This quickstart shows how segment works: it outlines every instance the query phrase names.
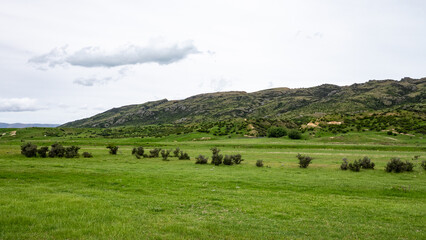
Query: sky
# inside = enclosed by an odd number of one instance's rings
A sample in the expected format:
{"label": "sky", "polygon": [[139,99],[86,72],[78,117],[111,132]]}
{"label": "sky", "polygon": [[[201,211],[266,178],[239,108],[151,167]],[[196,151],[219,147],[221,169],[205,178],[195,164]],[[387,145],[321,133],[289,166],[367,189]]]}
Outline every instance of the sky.
{"label": "sky", "polygon": [[94,115],[115,107],[163,99],[178,100],[202,93],[222,91],[245,91],[249,92],[278,87],[302,88],[325,84],[348,85],[372,80],[426,77],[426,0],[350,0],[238,1],[185,1],[160,0],[152,1],[106,1],[16,0],[12,1],[0,0],[0,122],[41,123],[60,124]]}

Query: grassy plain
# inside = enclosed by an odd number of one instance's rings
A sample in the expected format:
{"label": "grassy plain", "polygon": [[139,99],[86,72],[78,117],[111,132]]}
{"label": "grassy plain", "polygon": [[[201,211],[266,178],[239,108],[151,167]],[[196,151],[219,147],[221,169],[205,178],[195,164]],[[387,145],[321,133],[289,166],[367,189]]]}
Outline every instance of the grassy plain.
{"label": "grassy plain", "polygon": [[[422,137],[401,135],[388,137],[385,133],[351,133],[343,135],[329,135],[301,140],[230,137],[217,137],[207,134],[195,133],[157,138],[125,138],[119,139],[91,138],[82,136],[44,137],[40,129],[18,129],[16,137],[7,135],[0,138],[0,239],[426,239],[426,174],[418,164],[411,173],[386,173],[383,169],[391,157],[399,157],[404,160],[410,160],[413,156],[420,155],[420,161],[425,160],[426,142]],[[77,145],[81,147],[80,152],[87,151],[92,152],[95,158],[26,158],[19,153],[22,141],[35,143],[39,146],[48,146],[55,142],[60,142],[66,146]],[[191,160],[178,160],[174,158],[162,162],[161,158],[137,159],[131,155],[131,149],[139,144],[146,148],[159,147],[166,149],[178,147],[190,154]],[[222,154],[241,154],[245,160],[241,165],[228,166],[196,165],[193,159],[198,154],[211,155],[209,149],[214,146],[220,147]],[[343,157],[353,160],[364,156],[369,156],[376,164],[376,169],[354,172],[338,170]],[[298,168],[296,153],[307,154],[315,158],[307,169]],[[118,155],[108,155],[107,143],[117,143],[120,147]],[[261,168],[255,167],[255,161],[263,158],[266,167]],[[3,129],[0,133],[12,131]]]}

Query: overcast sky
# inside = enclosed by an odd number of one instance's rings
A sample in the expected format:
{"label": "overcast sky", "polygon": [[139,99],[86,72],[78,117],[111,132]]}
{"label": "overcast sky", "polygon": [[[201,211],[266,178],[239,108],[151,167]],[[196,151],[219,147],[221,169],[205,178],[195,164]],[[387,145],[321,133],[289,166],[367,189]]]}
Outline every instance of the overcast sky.
{"label": "overcast sky", "polygon": [[63,123],[91,116],[114,107],[162,99],[183,99],[196,94],[219,91],[240,90],[250,92],[276,87],[309,87],[327,83],[341,85],[365,82],[372,79],[400,79],[406,76],[417,78],[426,76],[426,0],[350,0],[238,1],[104,1],[38,1],[0,0],[0,122],[45,123]]}

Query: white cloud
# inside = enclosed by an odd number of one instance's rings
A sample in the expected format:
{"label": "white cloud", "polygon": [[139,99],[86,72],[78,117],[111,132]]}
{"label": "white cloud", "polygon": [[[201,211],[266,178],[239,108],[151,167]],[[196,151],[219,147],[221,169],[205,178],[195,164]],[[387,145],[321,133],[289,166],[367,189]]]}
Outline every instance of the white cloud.
{"label": "white cloud", "polygon": [[55,48],[48,53],[33,57],[28,60],[28,62],[34,64],[38,67],[54,67],[58,65],[63,65],[67,64],[71,65],[91,68],[92,67],[107,67],[107,68],[127,65],[131,65],[149,63],[157,63],[161,65],[165,65],[180,61],[188,56],[187,55],[200,53],[191,41],[172,44],[168,46],[161,46],[151,45],[146,47],[142,47],[134,45],[129,45],[109,52],[98,47],[85,47],[71,54],[67,54],[67,46]]}
{"label": "white cloud", "polygon": [[37,106],[37,102],[35,99],[27,98],[11,98],[7,99],[3,98],[0,98],[0,112],[15,112],[32,111],[36,111],[42,109],[38,104]]}
{"label": "white cloud", "polygon": [[77,78],[72,82],[78,85],[87,86],[92,86],[100,84],[105,84],[113,80],[115,80],[111,77],[98,78],[96,77],[90,77],[86,78]]}
{"label": "white cloud", "polygon": [[221,78],[219,79],[215,79],[211,80],[210,85],[214,92],[215,90],[216,92],[224,90],[227,87],[232,85],[232,81],[224,79],[225,78]]}

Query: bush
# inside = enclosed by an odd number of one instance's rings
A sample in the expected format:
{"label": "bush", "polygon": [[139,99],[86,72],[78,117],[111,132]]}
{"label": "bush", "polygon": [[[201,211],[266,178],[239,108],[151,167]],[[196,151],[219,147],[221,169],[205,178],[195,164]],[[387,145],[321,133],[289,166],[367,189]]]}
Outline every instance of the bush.
{"label": "bush", "polygon": [[52,145],[51,146],[51,150],[49,152],[48,156],[52,158],[55,157],[64,157],[65,153],[65,149],[61,144],[57,143],[56,143]]}
{"label": "bush", "polygon": [[349,163],[348,168],[348,169],[352,171],[359,172],[361,168],[361,160],[356,160],[352,163]]}
{"label": "bush", "polygon": [[282,137],[287,135],[287,132],[285,128],[281,127],[275,127],[273,126],[269,128],[267,132],[267,136],[271,138],[277,138]]}
{"label": "bush", "polygon": [[288,135],[290,139],[301,139],[302,136],[301,133],[297,130],[294,129],[290,131]]}
{"label": "bush", "polygon": [[155,158],[159,157],[159,156],[161,149],[162,148],[155,148],[149,151],[150,153],[149,158]]}
{"label": "bush", "polygon": [[109,150],[109,153],[113,155],[116,155],[118,151],[119,147],[113,144],[108,144],[106,148],[110,149]]}
{"label": "bush", "polygon": [[263,161],[264,160],[257,160],[256,162],[256,166],[259,167],[263,167],[264,166]]}
{"label": "bush", "polygon": [[87,152],[83,152],[82,155],[84,158],[92,158],[93,156],[91,153]]}
{"label": "bush", "polygon": [[48,147],[44,146],[37,150],[38,155],[43,158],[46,158],[47,157],[47,153],[49,149]]}
{"label": "bush", "polygon": [[80,147],[75,146],[71,146],[66,148],[65,147],[65,152],[64,156],[67,158],[70,158],[79,157],[78,150],[79,152]]}
{"label": "bush", "polygon": [[422,170],[426,170],[426,160],[423,160],[421,164],[421,167],[424,169]]}
{"label": "bush", "polygon": [[359,160],[362,168],[365,169],[374,169],[375,164],[372,161],[371,163],[371,159],[366,156],[364,158]]}
{"label": "bush", "polygon": [[302,168],[307,168],[313,159],[312,157],[305,155],[298,154],[296,157],[299,159],[299,167]]}
{"label": "bush", "polygon": [[406,161],[405,163],[398,158],[392,158],[387,164],[385,168],[386,173],[387,172],[391,172],[400,173],[406,171],[413,171],[414,164],[411,162]]}
{"label": "bush", "polygon": [[217,166],[221,164],[222,164],[223,155],[219,154],[220,150],[215,147],[213,148],[211,148],[212,154],[212,159],[211,164],[213,164]]}
{"label": "bush", "polygon": [[36,157],[37,153],[37,146],[35,144],[29,143],[27,143],[21,146],[21,154],[27,157]]}
{"label": "bush", "polygon": [[237,154],[235,155],[231,155],[232,159],[235,164],[239,164],[243,161],[245,160],[243,159],[242,158],[241,154]]}
{"label": "bush", "polygon": [[171,150],[161,150],[161,155],[163,160],[166,161],[168,160],[168,156],[170,155]]}
{"label": "bush", "polygon": [[182,151],[180,151],[180,154],[178,158],[180,160],[190,160],[190,156],[186,153],[185,153]]}
{"label": "bush", "polygon": [[179,157],[180,149],[178,146],[173,152],[173,156],[175,157]]}
{"label": "bush", "polygon": [[226,155],[225,156],[223,160],[223,164],[226,165],[233,165],[233,160],[232,156]]}
{"label": "bush", "polygon": [[133,147],[132,154],[133,156],[134,154],[136,158],[139,159],[142,157],[140,156],[144,156],[144,152],[145,152],[143,147],[141,145],[140,147],[134,148]]}
{"label": "bush", "polygon": [[200,155],[196,158],[196,162],[194,163],[199,164],[207,164],[208,160],[208,156],[207,159],[205,156],[201,155]]}
{"label": "bush", "polygon": [[343,158],[342,161],[343,161],[340,167],[341,170],[347,170],[348,168],[348,162],[346,158]]}

